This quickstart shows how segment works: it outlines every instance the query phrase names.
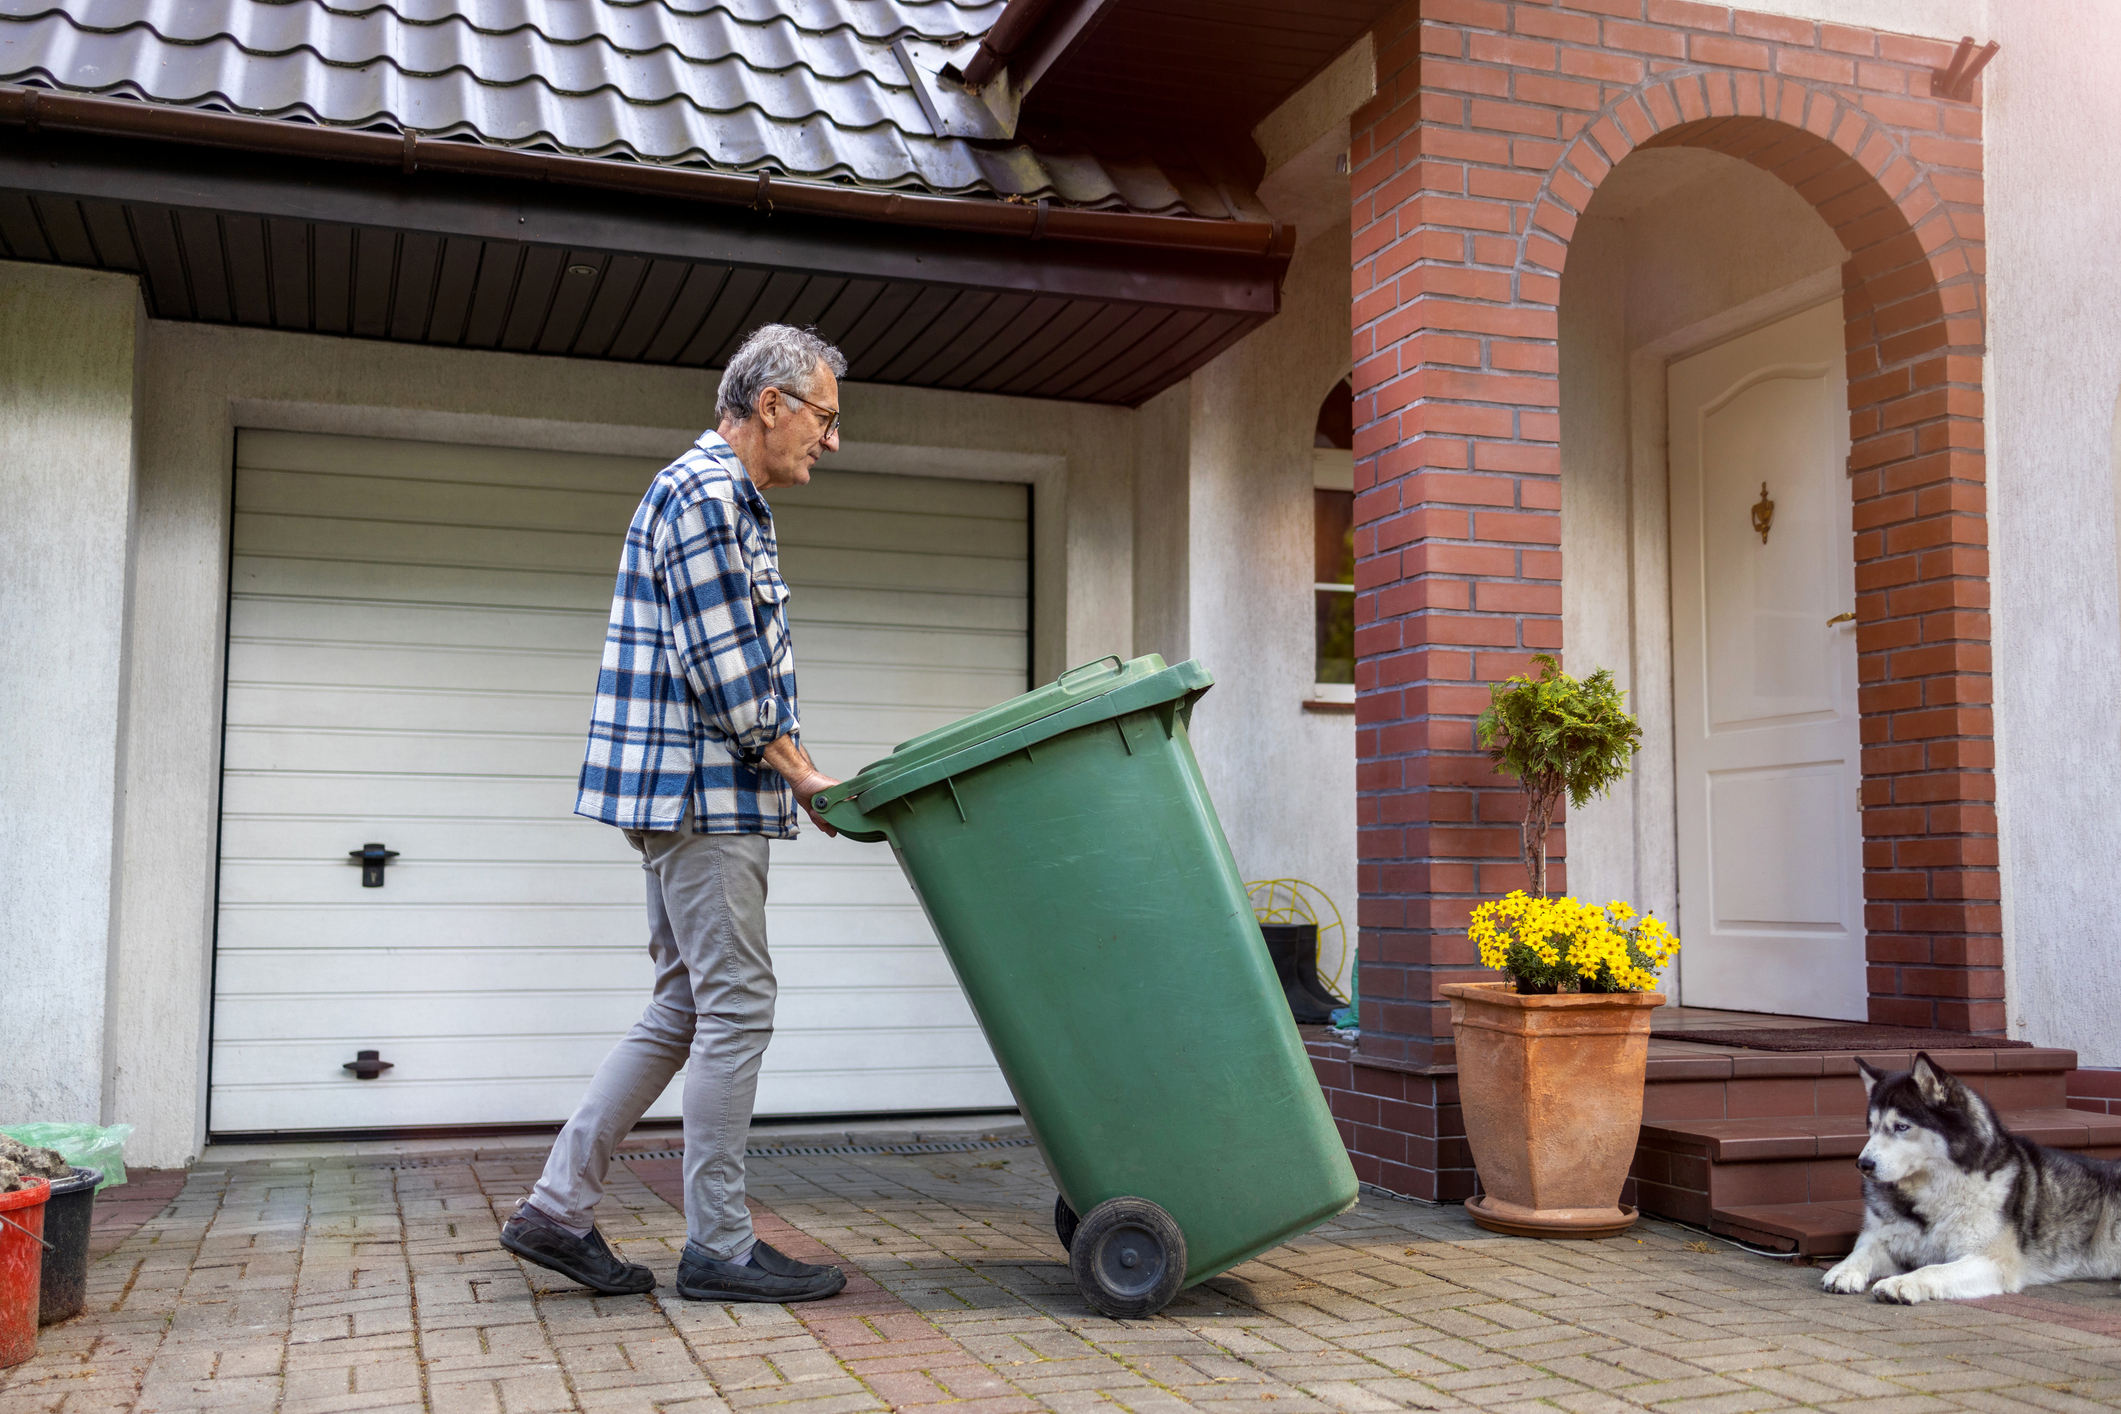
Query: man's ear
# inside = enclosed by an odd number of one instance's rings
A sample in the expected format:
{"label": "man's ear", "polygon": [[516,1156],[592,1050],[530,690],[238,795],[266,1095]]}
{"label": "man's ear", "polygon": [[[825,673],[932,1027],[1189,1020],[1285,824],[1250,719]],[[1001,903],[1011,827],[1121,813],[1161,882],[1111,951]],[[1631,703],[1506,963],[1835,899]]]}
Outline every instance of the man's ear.
{"label": "man's ear", "polygon": [[1946,1102],[1952,1093],[1956,1082],[1936,1064],[1925,1051],[1916,1055],[1912,1073],[1919,1093],[1926,1102],[1932,1105],[1940,1105]]}
{"label": "man's ear", "polygon": [[1878,1082],[1885,1076],[1886,1072],[1873,1067],[1859,1057],[1856,1063],[1867,1097],[1873,1093]]}

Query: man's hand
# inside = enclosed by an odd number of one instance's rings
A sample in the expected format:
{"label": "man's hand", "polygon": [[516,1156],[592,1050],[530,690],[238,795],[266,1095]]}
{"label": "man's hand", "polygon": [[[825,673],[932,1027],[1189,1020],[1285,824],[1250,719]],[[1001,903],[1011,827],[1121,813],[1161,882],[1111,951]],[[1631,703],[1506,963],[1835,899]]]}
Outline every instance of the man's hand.
{"label": "man's hand", "polygon": [[769,744],[762,753],[766,762],[789,781],[803,810],[815,826],[828,836],[836,836],[839,832],[818,816],[812,808],[814,796],[840,782],[819,771],[807,752],[791,737],[782,737]]}
{"label": "man's hand", "polygon": [[812,824],[828,836],[837,836],[840,832],[829,824],[812,809],[812,803],[816,795],[839,783],[837,779],[813,770],[807,778],[795,784],[797,798]]}

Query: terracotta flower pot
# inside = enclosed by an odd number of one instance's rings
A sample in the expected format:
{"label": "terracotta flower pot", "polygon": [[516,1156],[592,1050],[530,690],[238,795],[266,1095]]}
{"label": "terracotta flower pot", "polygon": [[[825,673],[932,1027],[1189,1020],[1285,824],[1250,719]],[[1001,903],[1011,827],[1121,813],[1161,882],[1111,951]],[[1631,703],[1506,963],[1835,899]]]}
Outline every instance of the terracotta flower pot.
{"label": "terracotta flower pot", "polygon": [[1465,1127],[1484,1192],[1466,1204],[1480,1227],[1518,1235],[1589,1238],[1613,1235],[1635,1223],[1637,1211],[1618,1203],[1636,1147],[1641,1118],[1651,1011],[1666,1000],[1658,993],[1517,995],[1509,982],[1449,984],[1440,989],[1450,998]]}

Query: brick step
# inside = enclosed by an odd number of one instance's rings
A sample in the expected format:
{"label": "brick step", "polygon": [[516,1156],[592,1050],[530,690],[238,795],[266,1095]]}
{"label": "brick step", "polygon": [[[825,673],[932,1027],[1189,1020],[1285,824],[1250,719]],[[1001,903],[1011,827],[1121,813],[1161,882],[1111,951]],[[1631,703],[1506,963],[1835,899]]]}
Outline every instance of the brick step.
{"label": "brick step", "polygon": [[[1682,1047],[1685,1032],[1656,1034],[1646,1072],[1645,1120],[1776,1117],[1786,1115],[1864,1115],[1865,1096],[1852,1052],[1777,1053]],[[2065,1107],[2068,1074],[2077,1067],[2076,1052],[2062,1048],[1932,1052],[1933,1059],[2004,1110]],[[1862,1052],[1864,1059],[1883,1069],[1903,1069],[1912,1064],[1912,1052]]]}
{"label": "brick step", "polygon": [[1852,1251],[1865,1214],[1861,1199],[1851,1202],[1744,1206],[1714,1211],[1708,1230],[1760,1248],[1809,1256],[1838,1257]]}
{"label": "brick step", "polygon": [[[1642,1127],[1633,1172],[1633,1199],[1643,1210],[1765,1246],[1821,1255],[1847,1251],[1861,1222],[1861,1179],[1853,1161],[1868,1138],[1862,1115],[1805,1115],[1738,1119],[1646,1120]],[[2121,1118],[2057,1106],[2002,1110],[2009,1131],[2039,1143],[2103,1158],[2121,1158]]]}

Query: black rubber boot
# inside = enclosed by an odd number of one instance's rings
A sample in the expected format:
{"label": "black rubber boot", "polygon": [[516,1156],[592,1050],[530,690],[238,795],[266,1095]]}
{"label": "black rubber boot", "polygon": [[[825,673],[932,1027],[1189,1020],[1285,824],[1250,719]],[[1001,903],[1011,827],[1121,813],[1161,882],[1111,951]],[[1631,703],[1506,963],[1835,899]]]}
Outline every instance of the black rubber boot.
{"label": "black rubber boot", "polygon": [[[1293,934],[1296,930],[1283,925],[1265,925],[1262,929],[1280,983],[1293,1017],[1300,1025],[1324,1025],[1330,1021],[1331,1011],[1310,995],[1300,980],[1298,962],[1300,946]],[[1313,945],[1315,957],[1315,932]]]}

